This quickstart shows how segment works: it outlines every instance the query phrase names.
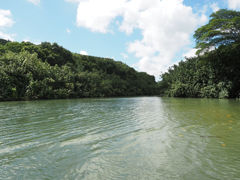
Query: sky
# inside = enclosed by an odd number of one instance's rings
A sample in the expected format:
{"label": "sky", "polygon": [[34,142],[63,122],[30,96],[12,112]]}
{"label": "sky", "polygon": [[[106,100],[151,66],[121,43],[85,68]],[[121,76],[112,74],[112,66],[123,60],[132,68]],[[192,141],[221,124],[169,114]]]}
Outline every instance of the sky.
{"label": "sky", "polygon": [[139,71],[143,71],[155,76],[157,78],[170,67],[186,57],[194,56],[196,49],[194,48],[195,44],[193,37],[194,31],[201,26],[208,23],[210,14],[222,8],[236,10],[240,10],[240,0],[1,0],[0,5],[0,38],[8,39],[14,41],[29,41],[38,44],[45,41],[54,42],[73,52],[88,55],[111,58],[115,60],[123,62]]}

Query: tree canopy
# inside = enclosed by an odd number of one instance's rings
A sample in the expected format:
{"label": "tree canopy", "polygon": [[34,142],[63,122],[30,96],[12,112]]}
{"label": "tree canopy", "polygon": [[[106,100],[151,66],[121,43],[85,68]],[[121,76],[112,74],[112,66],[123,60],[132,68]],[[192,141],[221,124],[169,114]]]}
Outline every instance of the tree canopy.
{"label": "tree canopy", "polygon": [[206,52],[211,49],[217,48],[221,45],[226,45],[240,41],[240,12],[231,10],[222,9],[212,14],[211,14],[209,23],[203,26],[196,30],[194,36],[196,40],[196,48],[198,48],[199,49],[197,53]]}
{"label": "tree canopy", "polygon": [[196,47],[199,48],[198,57],[188,58],[184,61],[180,61],[179,64],[173,66],[165,73],[161,75],[162,80],[158,84],[161,91],[159,92],[163,95],[177,97],[196,97],[219,98],[240,98],[240,49],[240,12],[222,9],[211,15],[211,19],[208,24],[203,26],[196,30],[194,36],[196,39]]}
{"label": "tree canopy", "polygon": [[0,39],[0,100],[14,100],[37,99],[75,98],[84,97],[103,97],[126,96],[152,95],[157,93],[155,78],[145,73],[138,72],[132,68],[121,62],[112,59],[80,55],[69,51],[55,43],[44,42],[39,45],[36,45],[29,42],[12,42]]}

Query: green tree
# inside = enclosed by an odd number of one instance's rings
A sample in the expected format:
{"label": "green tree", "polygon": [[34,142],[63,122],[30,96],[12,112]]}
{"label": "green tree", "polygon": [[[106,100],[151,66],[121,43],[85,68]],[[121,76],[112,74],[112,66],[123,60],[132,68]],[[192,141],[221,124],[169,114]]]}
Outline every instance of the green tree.
{"label": "green tree", "polygon": [[212,14],[211,14],[209,23],[203,26],[196,30],[194,36],[196,39],[196,48],[200,48],[199,49],[197,53],[198,54],[202,52],[206,52],[210,49],[219,47],[221,45],[227,45],[233,43],[240,42],[240,12],[231,10],[222,9]]}
{"label": "green tree", "polygon": [[85,56],[78,54],[74,54],[55,43],[42,42],[39,46],[29,42],[13,42],[2,40],[0,38],[0,100],[44,99],[67,98],[90,97],[128,96],[143,95],[150,95],[157,94],[156,87],[156,83],[154,77],[144,73],[140,73],[121,62],[117,62],[112,59],[89,56]]}

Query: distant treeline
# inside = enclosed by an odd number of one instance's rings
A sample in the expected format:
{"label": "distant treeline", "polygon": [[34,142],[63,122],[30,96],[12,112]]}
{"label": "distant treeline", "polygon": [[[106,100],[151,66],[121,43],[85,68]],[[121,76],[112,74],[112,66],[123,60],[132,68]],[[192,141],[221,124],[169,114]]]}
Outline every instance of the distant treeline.
{"label": "distant treeline", "polygon": [[212,14],[209,22],[207,25],[203,26],[196,30],[194,36],[196,39],[197,44],[196,48],[198,48],[197,57],[187,58],[179,63],[179,64],[172,67],[165,73],[161,75],[161,81],[157,83],[160,89],[160,94],[162,95],[174,97],[196,97],[219,98],[240,98],[240,12],[222,9],[217,12]]}
{"label": "distant treeline", "polygon": [[67,50],[55,43],[44,42],[39,45],[36,45],[29,42],[12,42],[0,39],[0,100],[22,100],[45,99],[68,98],[95,97],[133,96],[150,95],[158,94],[158,92],[154,76],[151,76],[143,72],[137,72],[132,68],[121,62],[115,61],[111,59],[80,55]]}

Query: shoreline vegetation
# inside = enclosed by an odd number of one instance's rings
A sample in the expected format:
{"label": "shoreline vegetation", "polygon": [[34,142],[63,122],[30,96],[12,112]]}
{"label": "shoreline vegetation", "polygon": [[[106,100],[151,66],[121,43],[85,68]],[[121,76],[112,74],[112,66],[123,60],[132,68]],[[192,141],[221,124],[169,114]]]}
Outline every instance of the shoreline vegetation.
{"label": "shoreline vegetation", "polygon": [[240,98],[240,12],[223,9],[212,14],[209,23],[196,30],[194,36],[196,40],[197,56],[188,58],[169,68],[167,72],[162,74],[160,82],[156,82],[154,77],[144,72],[139,72],[119,61],[114,61],[113,59],[82,55],[70,52],[56,43],[42,42],[39,46],[29,42],[11,42],[0,38],[0,101],[32,100],[45,99],[63,99],[101,97],[116,97],[147,96],[156,95],[172,97],[213,98]]}
{"label": "shoreline vegetation", "polygon": [[183,61],[179,62],[179,64],[173,66],[165,73],[161,75],[161,80],[158,84],[161,95],[173,97],[186,97],[209,98],[240,98],[240,12],[231,10],[221,9],[211,15],[209,23],[199,28],[195,32],[194,37],[196,40],[196,47],[198,50],[195,57],[187,58]]}
{"label": "shoreline vegetation", "polygon": [[154,76],[151,76],[143,72],[138,72],[132,68],[121,62],[115,61],[111,59],[88,56],[72,53],[55,43],[44,42],[39,45],[36,45],[29,42],[11,42],[2,39],[0,42],[0,101],[21,100],[54,99],[78,98],[91,97],[105,97],[128,96],[132,96],[153,95],[157,94],[157,85]]}

